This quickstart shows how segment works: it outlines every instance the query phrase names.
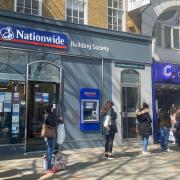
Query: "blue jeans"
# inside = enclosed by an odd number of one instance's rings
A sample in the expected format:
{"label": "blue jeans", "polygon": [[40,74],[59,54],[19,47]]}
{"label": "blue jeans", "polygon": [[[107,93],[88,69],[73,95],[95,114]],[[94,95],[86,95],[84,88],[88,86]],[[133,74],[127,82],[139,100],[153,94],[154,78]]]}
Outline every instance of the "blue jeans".
{"label": "blue jeans", "polygon": [[143,151],[147,151],[148,141],[149,137],[142,136],[142,141]]}
{"label": "blue jeans", "polygon": [[163,150],[167,150],[168,148],[169,134],[169,129],[166,127],[162,127],[160,128],[161,136],[161,147]]}
{"label": "blue jeans", "polygon": [[55,143],[55,138],[47,138],[45,139],[47,148],[48,163],[48,169],[51,169],[52,167],[51,163],[53,151],[54,151]]}

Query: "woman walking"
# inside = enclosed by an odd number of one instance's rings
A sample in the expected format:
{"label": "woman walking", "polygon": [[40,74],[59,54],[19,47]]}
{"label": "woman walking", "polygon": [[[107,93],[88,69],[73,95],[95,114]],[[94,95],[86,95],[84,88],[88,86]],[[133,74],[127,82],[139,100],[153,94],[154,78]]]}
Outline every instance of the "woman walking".
{"label": "woman walking", "polygon": [[102,111],[102,112],[104,116],[104,126],[105,142],[105,154],[104,158],[111,159],[113,159],[112,154],[113,143],[115,135],[118,131],[117,130],[117,125],[116,121],[117,117],[117,114],[112,107],[114,105],[112,101],[107,101],[107,102]]}
{"label": "woman walking", "polygon": [[143,103],[143,107],[140,109],[136,111],[136,113],[138,124],[138,128],[139,134],[141,137],[143,150],[142,153],[143,155],[147,155],[151,153],[147,152],[147,148],[149,139],[149,136],[152,135],[152,130],[151,125],[152,121],[149,113],[149,105],[147,103]]}
{"label": "woman walking", "polygon": [[159,117],[158,128],[160,129],[161,137],[161,143],[160,145],[162,150],[165,151],[169,151],[169,145],[168,147],[169,141],[169,134],[171,126],[171,118],[169,109],[164,107],[164,108],[161,109]]}

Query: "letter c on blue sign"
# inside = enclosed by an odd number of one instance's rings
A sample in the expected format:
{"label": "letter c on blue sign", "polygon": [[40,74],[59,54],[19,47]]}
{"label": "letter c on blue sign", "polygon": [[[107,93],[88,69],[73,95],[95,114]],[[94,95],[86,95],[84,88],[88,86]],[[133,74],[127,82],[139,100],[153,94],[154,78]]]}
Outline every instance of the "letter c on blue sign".
{"label": "letter c on blue sign", "polygon": [[163,68],[162,75],[164,79],[170,79],[174,73],[174,69],[172,64],[165,64]]}

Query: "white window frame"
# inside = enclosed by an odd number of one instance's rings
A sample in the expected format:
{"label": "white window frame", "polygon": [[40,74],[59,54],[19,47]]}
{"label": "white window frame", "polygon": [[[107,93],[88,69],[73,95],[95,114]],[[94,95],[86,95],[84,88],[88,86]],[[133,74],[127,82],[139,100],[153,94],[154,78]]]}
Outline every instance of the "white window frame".
{"label": "white window frame", "polygon": [[[172,30],[172,48],[178,50],[180,50],[180,28],[174,27],[173,26],[171,32]],[[173,30],[178,30],[179,32],[179,48],[174,47],[174,37]]]}
{"label": "white window frame", "polygon": [[[88,0],[79,0],[77,1],[81,1],[85,3],[84,12],[84,24],[88,24]],[[67,0],[65,0],[65,19],[67,22]],[[79,21],[79,16],[78,18],[78,23]],[[75,23],[73,21],[70,22]]]}
{"label": "white window frame", "polygon": [[[111,28],[112,29],[109,29],[109,21],[108,20],[109,16],[108,11],[109,7],[108,4],[108,0],[107,1],[107,29],[116,31],[125,31],[126,29],[126,21],[125,16],[126,18],[125,13],[126,6],[125,1],[126,0],[122,0],[123,6],[122,4],[122,9],[120,10],[119,8],[118,11],[119,9],[122,13],[122,17],[121,22],[122,20],[121,29],[122,30],[116,30],[118,29],[115,30]],[[116,9],[118,8],[110,8],[112,9]]]}
{"label": "white window frame", "polygon": [[[42,0],[38,0],[39,3],[38,8],[38,16],[42,16]],[[14,0],[14,11],[17,12],[17,1],[19,0]],[[31,13],[31,14],[28,15],[35,15]],[[25,12],[24,14],[26,14]]]}

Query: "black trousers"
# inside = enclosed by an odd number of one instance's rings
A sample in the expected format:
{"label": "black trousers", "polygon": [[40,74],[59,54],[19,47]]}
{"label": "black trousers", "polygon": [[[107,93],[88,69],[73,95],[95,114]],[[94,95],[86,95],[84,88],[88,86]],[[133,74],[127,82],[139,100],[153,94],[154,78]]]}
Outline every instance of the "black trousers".
{"label": "black trousers", "polygon": [[105,144],[105,152],[112,153],[113,143],[115,135],[116,134],[108,134],[110,135],[106,135]]}

